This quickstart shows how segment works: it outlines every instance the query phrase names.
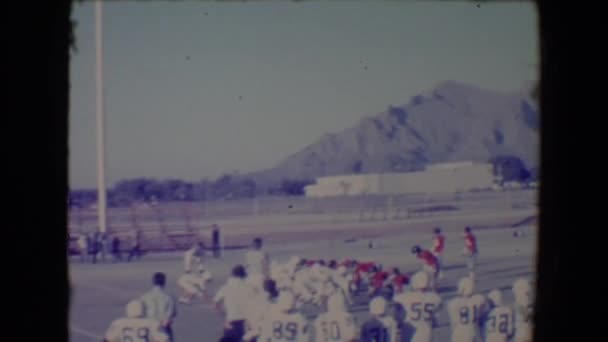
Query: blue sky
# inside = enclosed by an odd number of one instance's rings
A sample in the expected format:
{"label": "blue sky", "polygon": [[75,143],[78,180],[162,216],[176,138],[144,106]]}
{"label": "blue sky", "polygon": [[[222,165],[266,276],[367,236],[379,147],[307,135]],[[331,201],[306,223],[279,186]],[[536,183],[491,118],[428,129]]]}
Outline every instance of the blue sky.
{"label": "blue sky", "polygon": [[[381,111],[391,104],[404,104],[412,96],[432,88],[443,80],[456,80],[500,91],[520,90],[524,83],[537,78],[538,48],[537,16],[533,4],[524,2],[483,4],[479,8],[468,2],[419,2],[367,1],[226,3],[195,1],[160,1],[138,2],[116,1],[104,4],[104,64],[106,116],[107,179],[110,185],[121,179],[138,177],[175,178],[195,181],[235,170],[245,172],[272,167],[284,158],[313,142],[326,133],[340,131],[357,123],[361,118]],[[72,16],[78,23],[76,30],[78,53],[71,54],[70,158],[70,183],[73,188],[95,187],[95,90],[94,11],[92,2],[74,4]]]}

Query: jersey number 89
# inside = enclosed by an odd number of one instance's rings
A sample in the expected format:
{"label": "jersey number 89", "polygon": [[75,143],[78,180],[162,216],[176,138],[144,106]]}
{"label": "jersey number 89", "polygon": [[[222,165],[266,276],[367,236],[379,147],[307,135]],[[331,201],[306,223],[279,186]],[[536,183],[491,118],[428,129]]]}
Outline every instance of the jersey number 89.
{"label": "jersey number 89", "polygon": [[150,341],[149,336],[149,329],[147,328],[140,328],[136,330],[132,328],[123,328],[122,333],[122,341],[120,342],[148,342]]}
{"label": "jersey number 89", "polygon": [[285,339],[290,341],[295,340],[298,331],[298,327],[297,323],[293,322],[289,322],[285,323],[280,321],[273,321],[273,337],[279,340]]}

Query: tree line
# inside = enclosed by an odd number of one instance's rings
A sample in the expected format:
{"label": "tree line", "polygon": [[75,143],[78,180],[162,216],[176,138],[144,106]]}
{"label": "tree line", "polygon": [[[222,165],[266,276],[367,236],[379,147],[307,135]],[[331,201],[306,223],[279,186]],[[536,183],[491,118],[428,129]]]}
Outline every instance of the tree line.
{"label": "tree line", "polygon": [[[305,196],[305,187],[315,182],[311,180],[291,179],[283,179],[271,185],[261,185],[251,178],[241,177],[225,174],[214,181],[204,180],[197,182],[188,182],[176,179],[170,180],[159,180],[147,178],[139,178],[120,181],[107,191],[107,202],[109,207],[126,207],[138,203],[194,202],[209,201],[247,199],[259,196]],[[503,183],[513,181],[525,183],[538,180],[538,172],[536,168],[528,169],[520,158],[510,155],[505,155],[492,158],[489,162],[494,166],[494,174],[501,177]],[[97,189],[76,189],[69,192],[68,204],[72,207],[89,207],[97,202]]]}
{"label": "tree line", "polygon": [[[246,199],[264,195],[277,196],[301,196],[305,194],[304,187],[314,183],[312,180],[284,179],[270,185],[262,185],[249,178],[237,177],[230,175],[223,175],[214,181],[204,180],[197,182],[189,182],[176,179],[166,180],[159,180],[148,178],[138,178],[119,181],[114,186],[107,190],[107,203],[109,207],[126,207],[138,203],[195,202],[208,201]],[[68,204],[72,207],[87,207],[97,203],[97,189],[74,189],[69,192]]]}

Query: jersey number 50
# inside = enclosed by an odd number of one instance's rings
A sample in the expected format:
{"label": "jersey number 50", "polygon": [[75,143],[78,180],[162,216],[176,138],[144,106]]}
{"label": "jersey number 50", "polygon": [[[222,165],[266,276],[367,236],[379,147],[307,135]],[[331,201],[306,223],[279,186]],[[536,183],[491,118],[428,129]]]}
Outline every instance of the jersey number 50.
{"label": "jersey number 50", "polygon": [[340,341],[341,339],[340,329],[338,323],[335,321],[331,321],[329,324],[329,329],[327,329],[328,323],[325,321],[322,323],[325,336],[329,336],[330,341]]}

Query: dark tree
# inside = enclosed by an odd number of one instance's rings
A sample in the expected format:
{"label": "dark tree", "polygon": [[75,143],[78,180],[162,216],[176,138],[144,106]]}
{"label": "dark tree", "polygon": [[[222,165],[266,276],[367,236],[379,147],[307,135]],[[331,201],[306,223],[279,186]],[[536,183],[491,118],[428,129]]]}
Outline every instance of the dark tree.
{"label": "dark tree", "polygon": [[500,176],[503,182],[517,181],[522,182],[529,181],[531,176],[530,172],[526,168],[524,163],[519,157],[511,155],[505,155],[503,156],[498,156],[490,160],[494,167],[494,173],[496,176]]}

